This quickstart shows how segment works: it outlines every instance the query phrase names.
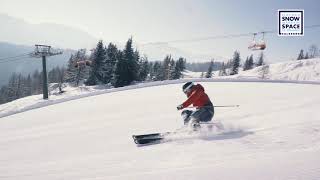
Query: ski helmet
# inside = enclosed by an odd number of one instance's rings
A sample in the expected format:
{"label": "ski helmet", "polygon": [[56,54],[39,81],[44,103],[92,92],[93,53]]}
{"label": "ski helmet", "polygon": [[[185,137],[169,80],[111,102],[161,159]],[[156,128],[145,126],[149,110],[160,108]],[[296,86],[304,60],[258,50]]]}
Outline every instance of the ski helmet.
{"label": "ski helmet", "polygon": [[192,82],[188,82],[184,84],[182,89],[185,94],[189,91],[191,90],[191,89],[194,85],[194,83]]}

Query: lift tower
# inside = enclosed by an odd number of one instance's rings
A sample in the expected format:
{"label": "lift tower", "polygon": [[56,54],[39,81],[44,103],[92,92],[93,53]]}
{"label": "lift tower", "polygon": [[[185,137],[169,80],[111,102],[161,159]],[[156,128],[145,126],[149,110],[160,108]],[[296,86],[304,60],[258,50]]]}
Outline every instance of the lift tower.
{"label": "lift tower", "polygon": [[52,46],[45,45],[41,45],[37,44],[36,43],[35,48],[34,52],[30,55],[33,57],[40,58],[42,58],[43,76],[43,99],[48,99],[48,85],[47,78],[46,61],[46,57],[48,56],[52,56],[62,54],[62,51],[60,50],[54,50],[50,47]]}

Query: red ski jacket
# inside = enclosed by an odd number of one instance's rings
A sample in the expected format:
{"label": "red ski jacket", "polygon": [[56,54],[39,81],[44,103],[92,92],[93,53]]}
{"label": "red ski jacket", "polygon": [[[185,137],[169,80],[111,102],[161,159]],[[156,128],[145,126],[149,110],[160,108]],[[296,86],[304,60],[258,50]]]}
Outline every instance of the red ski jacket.
{"label": "red ski jacket", "polygon": [[182,104],[184,109],[185,108],[193,104],[194,107],[200,108],[210,103],[211,105],[211,102],[208,96],[205,92],[203,86],[200,85],[200,84],[196,84],[198,85],[193,86],[191,90],[187,95],[188,99]]}

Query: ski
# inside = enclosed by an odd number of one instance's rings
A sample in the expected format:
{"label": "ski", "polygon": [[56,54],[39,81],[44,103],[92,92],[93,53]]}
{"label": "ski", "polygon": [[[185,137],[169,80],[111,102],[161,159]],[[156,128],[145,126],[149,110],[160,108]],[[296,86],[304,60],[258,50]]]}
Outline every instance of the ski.
{"label": "ski", "polygon": [[134,140],[135,143],[139,145],[146,144],[152,144],[161,142],[165,137],[166,136],[172,133],[173,132],[168,132],[164,133],[156,133],[148,134],[138,135],[134,135],[132,136]]}
{"label": "ski", "polygon": [[139,145],[146,144],[152,144],[158,142],[159,142],[164,139],[164,135],[161,133],[152,133],[154,134],[149,134],[137,135],[133,135],[132,137],[135,143]]}
{"label": "ski", "polygon": [[[133,135],[132,137],[135,143],[135,144],[140,145],[156,144],[164,142],[169,140],[168,135],[172,135],[177,133],[186,131],[189,132],[196,132],[193,130],[187,129],[188,127],[186,126],[182,126],[184,127],[175,130],[175,131],[160,133],[154,133],[137,135]],[[202,122],[201,121],[200,126],[203,125],[207,127],[208,129],[212,129],[215,126],[219,128],[220,128],[218,123],[212,122]]]}
{"label": "ski", "polygon": [[134,139],[134,142],[138,145],[142,145],[153,144],[163,142],[161,141],[165,138],[161,137],[154,137],[152,138],[144,138]]}
{"label": "ski", "polygon": [[165,133],[153,133],[151,134],[136,135],[133,135],[133,138],[136,139],[144,138],[159,137],[161,136]]}

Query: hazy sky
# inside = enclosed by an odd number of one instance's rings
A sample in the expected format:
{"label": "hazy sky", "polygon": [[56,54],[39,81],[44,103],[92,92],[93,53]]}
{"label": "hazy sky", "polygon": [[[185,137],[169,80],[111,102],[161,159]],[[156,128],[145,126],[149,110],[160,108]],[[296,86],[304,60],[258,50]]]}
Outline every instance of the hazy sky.
{"label": "hazy sky", "polygon": [[[25,0],[0,0],[0,13],[5,13],[11,16],[21,18],[31,23],[40,23],[47,22],[67,25],[81,29],[98,38],[106,41],[123,42],[132,35],[136,42],[141,43],[194,38],[220,35],[227,34],[238,34],[269,30],[277,30],[277,9],[304,9],[305,13],[305,26],[309,25],[320,24],[320,1],[316,0],[269,0],[265,1],[243,0],[224,0],[220,1],[208,0],[96,0]],[[299,49],[304,48],[305,49],[312,44],[320,45],[320,28],[315,29],[305,29],[305,37],[278,37],[277,34],[266,34],[267,49],[265,51],[267,58],[271,61],[278,61],[278,57],[288,58],[289,57],[296,57]],[[251,40],[251,36],[242,38],[224,39],[196,42],[197,43],[179,43],[170,45],[196,53],[210,54],[230,58],[234,50],[240,50],[241,54],[243,58],[251,53],[247,49],[248,44]]]}

